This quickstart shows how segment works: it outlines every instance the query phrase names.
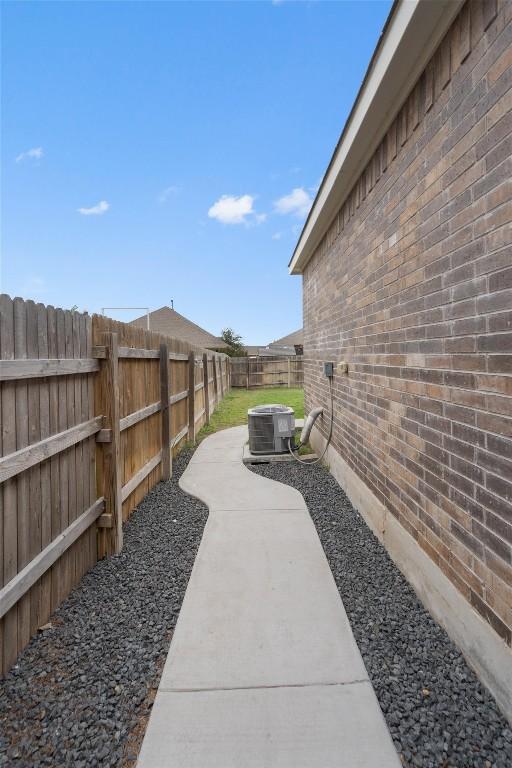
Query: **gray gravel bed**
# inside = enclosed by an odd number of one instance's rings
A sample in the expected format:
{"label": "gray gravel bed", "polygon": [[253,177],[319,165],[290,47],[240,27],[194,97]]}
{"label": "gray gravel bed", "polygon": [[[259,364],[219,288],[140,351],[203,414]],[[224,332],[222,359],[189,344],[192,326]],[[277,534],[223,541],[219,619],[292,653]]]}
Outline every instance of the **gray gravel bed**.
{"label": "gray gravel bed", "polygon": [[358,645],[398,752],[404,765],[427,768],[512,768],[512,730],[500,713],[493,698],[479,682],[460,652],[420,603],[415,593],[329,472],[323,466],[309,467],[296,464],[275,463],[250,467],[256,473],[293,486],[303,494],[316,527],[349,618]]}
{"label": "gray gravel bed", "polygon": [[207,507],[180,491],[177,482],[191,455],[183,453],[174,461],[174,476],[170,482],[158,484],[146,497],[125,526],[123,551],[119,555],[100,561],[81,581],[52,617],[53,627],[36,636],[18,658],[17,665],[0,684],[0,765],[33,768],[37,766],[72,766],[78,768],[93,766],[133,766],[180,608],[207,517]]}

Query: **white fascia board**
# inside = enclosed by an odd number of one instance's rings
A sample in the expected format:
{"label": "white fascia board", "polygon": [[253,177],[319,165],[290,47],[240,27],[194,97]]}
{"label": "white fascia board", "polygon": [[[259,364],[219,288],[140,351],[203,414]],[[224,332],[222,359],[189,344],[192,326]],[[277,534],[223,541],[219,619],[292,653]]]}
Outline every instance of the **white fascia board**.
{"label": "white fascia board", "polygon": [[377,49],[374,61],[366,77],[311,209],[289,265],[290,274],[301,274],[350,191],[384,136],[394,118],[426,66],[465,0],[399,0]]}

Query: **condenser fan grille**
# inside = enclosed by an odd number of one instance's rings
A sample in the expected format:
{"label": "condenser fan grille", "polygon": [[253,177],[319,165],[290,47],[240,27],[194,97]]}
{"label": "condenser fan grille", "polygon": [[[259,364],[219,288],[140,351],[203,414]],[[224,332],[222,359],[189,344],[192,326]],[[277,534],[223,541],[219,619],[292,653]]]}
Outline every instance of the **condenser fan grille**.
{"label": "condenser fan grille", "polygon": [[259,406],[256,406],[248,411],[249,414],[268,414],[281,413],[294,414],[293,409],[287,406],[281,405],[263,405]]}

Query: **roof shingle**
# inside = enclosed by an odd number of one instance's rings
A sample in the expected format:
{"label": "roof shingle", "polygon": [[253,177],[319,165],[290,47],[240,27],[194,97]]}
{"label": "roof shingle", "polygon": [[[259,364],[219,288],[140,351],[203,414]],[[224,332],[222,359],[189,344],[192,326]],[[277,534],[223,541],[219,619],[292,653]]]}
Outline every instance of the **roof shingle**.
{"label": "roof shingle", "polygon": [[[213,335],[166,305],[160,308],[149,313],[150,326],[150,330],[185,341],[195,346],[210,349],[225,349],[228,345],[220,338]],[[147,328],[147,316],[145,315],[131,321],[130,324],[141,328]]]}

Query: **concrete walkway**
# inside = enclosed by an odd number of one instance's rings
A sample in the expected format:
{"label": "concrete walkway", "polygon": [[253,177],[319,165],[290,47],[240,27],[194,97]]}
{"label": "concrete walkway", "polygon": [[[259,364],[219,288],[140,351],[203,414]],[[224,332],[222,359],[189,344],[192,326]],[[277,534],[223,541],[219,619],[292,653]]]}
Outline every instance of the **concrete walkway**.
{"label": "concrete walkway", "polygon": [[302,495],[295,489],[251,473],[241,462],[247,427],[238,427],[213,434],[200,445],[180,480],[181,489],[207,503],[210,513],[186,593],[139,758],[139,768],[365,768],[396,768],[400,765],[326,559]]}

